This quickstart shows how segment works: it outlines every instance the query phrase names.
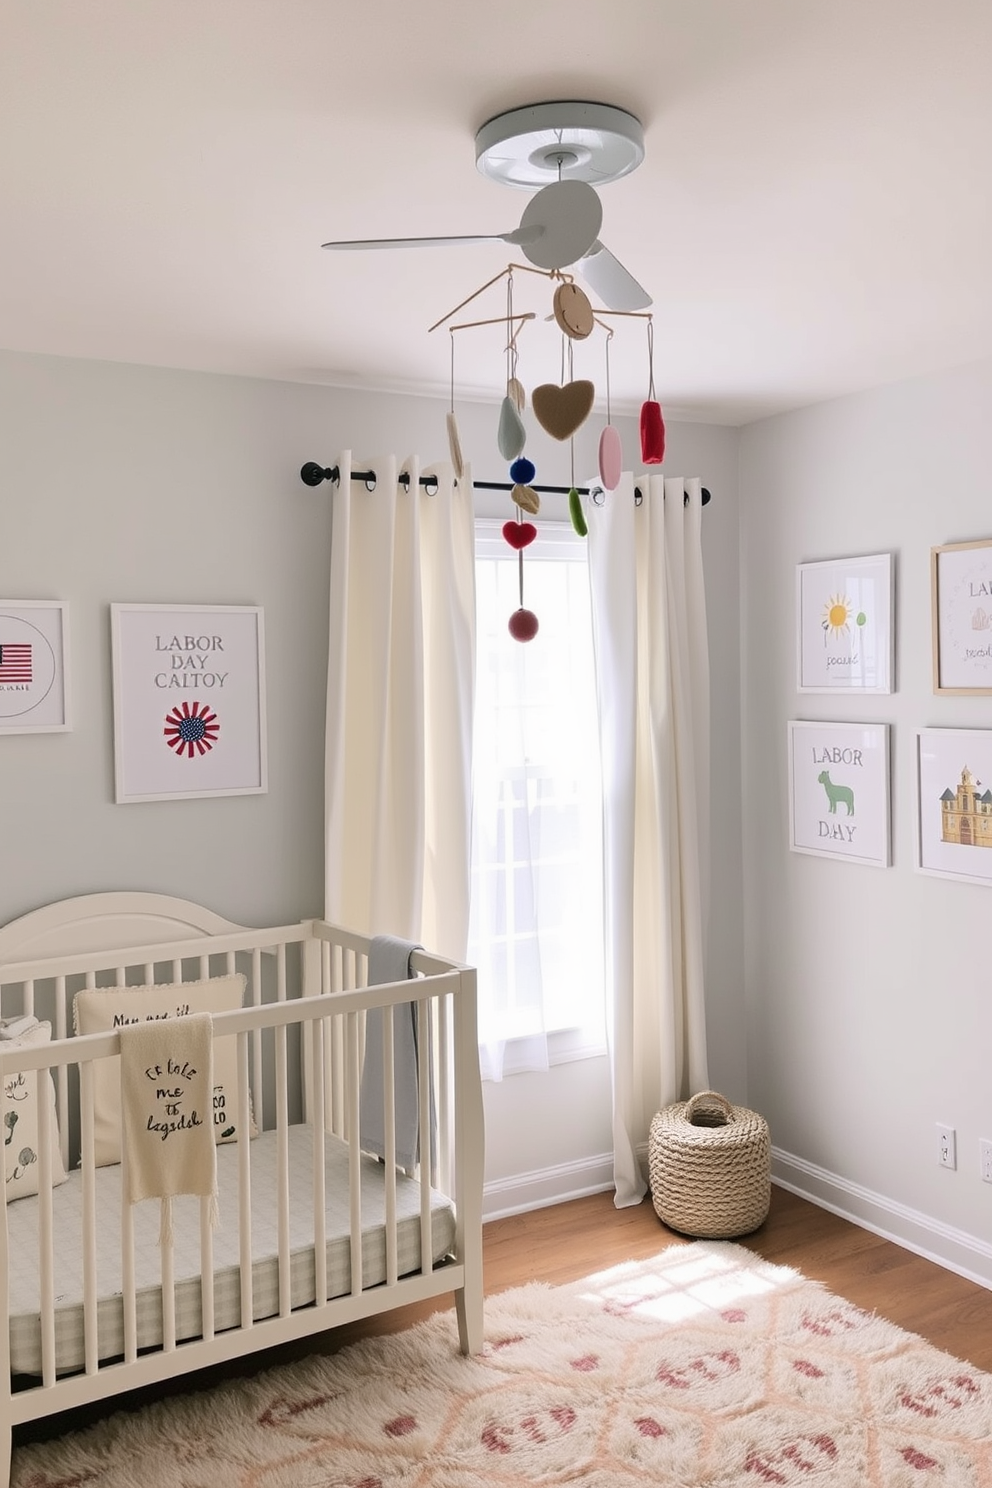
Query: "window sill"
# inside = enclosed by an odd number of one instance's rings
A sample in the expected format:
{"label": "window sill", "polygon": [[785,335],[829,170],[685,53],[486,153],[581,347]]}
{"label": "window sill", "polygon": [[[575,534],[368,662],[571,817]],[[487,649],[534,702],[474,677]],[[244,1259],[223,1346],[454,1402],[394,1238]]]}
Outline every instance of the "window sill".
{"label": "window sill", "polygon": [[551,1067],[582,1060],[605,1057],[609,1051],[602,1031],[594,1028],[554,1030],[543,1036],[508,1039],[503,1047],[501,1074],[494,1074],[487,1066],[486,1049],[482,1049],[482,1079],[495,1081],[508,1076],[527,1073],[545,1073]]}

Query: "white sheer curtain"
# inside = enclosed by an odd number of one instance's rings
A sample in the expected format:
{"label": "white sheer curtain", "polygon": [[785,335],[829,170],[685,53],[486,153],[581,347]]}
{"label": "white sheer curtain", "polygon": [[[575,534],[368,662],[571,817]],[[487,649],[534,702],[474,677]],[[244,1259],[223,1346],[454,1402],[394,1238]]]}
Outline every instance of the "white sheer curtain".
{"label": "white sheer curtain", "polygon": [[540,522],[536,541],[526,549],[526,599],[540,618],[540,632],[533,644],[518,644],[507,636],[507,619],[519,605],[518,555],[508,548],[499,521],[476,524],[478,667],[474,746],[473,885],[468,958],[478,969],[481,1068],[485,1079],[549,1067],[549,1035],[564,1030],[588,1032],[601,1024],[602,971],[601,800],[586,547],[568,524]]}
{"label": "white sheer curtain", "polygon": [[590,578],[604,780],[604,881],[609,1039],[612,1071],[615,1201],[618,1207],[638,1203],[647,1190],[637,1156],[655,1110],[707,1086],[703,972],[706,885],[708,880],[709,673],[701,547],[701,482],[644,475],[636,478],[643,500],[636,504],[633,477],[627,473],[602,507],[588,507]]}
{"label": "white sheer curtain", "polygon": [[[471,763],[475,655],[474,538],[471,472],[455,483],[447,466],[437,467],[437,492],[421,487],[419,461],[382,456],[360,463],[377,474],[375,490],[351,479],[352,459],[348,451],[338,458],[340,478],[333,494],[325,791],[325,916],[367,934],[387,933],[418,940],[428,948],[459,959],[465,958],[469,910]],[[408,487],[397,479],[403,471],[409,475]]]}

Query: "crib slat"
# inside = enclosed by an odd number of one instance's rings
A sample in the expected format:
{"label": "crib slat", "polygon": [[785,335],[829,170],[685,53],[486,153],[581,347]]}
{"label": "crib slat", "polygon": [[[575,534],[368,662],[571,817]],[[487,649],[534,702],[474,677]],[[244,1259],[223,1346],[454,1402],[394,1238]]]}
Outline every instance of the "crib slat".
{"label": "crib slat", "polygon": [[325,1148],[324,1072],[325,1020],[320,1020],[315,1027],[311,1024],[313,1036],[311,1040],[311,1080],[312,1100],[311,1125],[313,1145],[313,1219],[315,1278],[315,1300],[317,1307],[326,1305],[328,1289],[327,1282]]}
{"label": "crib slat", "polygon": [[[176,1309],[174,1267],[174,1244],[172,1236],[171,1199],[165,1198],[159,1200],[161,1216],[160,1261],[163,1337],[162,1347],[164,1352],[174,1352],[176,1345]],[[122,1203],[127,1201],[122,1194]]]}
{"label": "crib slat", "polygon": [[419,1104],[420,1162],[419,1168],[421,1207],[420,1219],[421,1241],[421,1273],[429,1273],[433,1267],[433,1251],[431,1229],[431,1193],[433,1135],[431,1128],[431,1086],[430,1063],[431,1042],[430,1025],[430,1003],[421,998],[416,1005]]}
{"label": "crib slat", "polygon": [[201,1335],[206,1342],[214,1338],[215,1332],[215,1309],[213,1243],[213,1231],[211,1219],[211,1199],[204,1196],[200,1200],[201,1310]]}
{"label": "crib slat", "polygon": [[451,999],[449,995],[443,995],[438,998],[438,1028],[437,1051],[438,1080],[437,1103],[438,1173],[438,1186],[446,1193],[451,1193],[452,1173],[452,1116],[451,1093],[451,1062],[452,1050]]}
{"label": "crib slat", "polygon": [[395,1008],[383,1009],[382,1024],[384,1124],[385,1147],[384,1160],[384,1209],[387,1285],[395,1285],[398,1277],[398,1260],[396,1194],[396,1127],[395,1104],[395,1041],[394,1036]]}
{"label": "crib slat", "polygon": [[290,1267],[289,1138],[287,1088],[287,1032],[285,1026],[275,1029],[277,1165],[278,1199],[278,1246],[279,1302],[280,1316],[287,1316],[291,1310]]}
{"label": "crib slat", "polygon": [[54,1251],[51,1143],[52,1139],[51,1106],[46,1087],[51,1078],[49,1069],[40,1069],[35,1073],[36,1107],[38,1126],[39,1212],[40,1313],[41,1321],[42,1377],[44,1386],[49,1387],[55,1382]]}
{"label": "crib slat", "polygon": [[128,1163],[126,1145],[122,1145],[120,1169],[121,1248],[122,1295],[124,1330],[124,1354],[126,1363],[133,1363],[137,1357],[137,1331],[133,1211],[125,1196],[128,1191]]}
{"label": "crib slat", "polygon": [[[287,1066],[288,1061],[287,1028],[283,1025],[275,1030],[275,1065],[278,1192],[279,1304],[280,1316],[287,1316],[291,1310],[289,1191],[289,1148]],[[284,1003],[287,999],[286,943],[280,942],[277,948],[277,1000]]]}
{"label": "crib slat", "polygon": [[248,1069],[248,1035],[240,1032],[237,1036],[238,1064],[238,1120],[239,1136],[238,1145],[239,1191],[239,1237],[241,1328],[246,1329],[253,1327],[251,1204],[250,1145],[246,1138],[249,1128]]}
{"label": "crib slat", "polygon": [[35,1009],[35,988],[34,979],[24,982],[23,1001],[23,1010],[26,1015],[34,1015]]}
{"label": "crib slat", "polygon": [[[59,1120],[59,1143],[63,1166],[67,1172],[69,1168],[69,1125],[68,1116],[69,1104],[68,1065],[59,1066],[56,1078],[57,1091],[56,1095]],[[66,977],[62,975],[55,980],[54,1039],[60,1040],[66,1037],[67,1028],[66,1007]]]}
{"label": "crib slat", "polygon": [[[261,1030],[255,1030],[251,1036],[252,1064],[251,1088],[257,1108],[257,1120],[260,1127],[264,1124],[263,1092],[262,1035]],[[252,1006],[259,1006],[262,1001],[262,973],[261,950],[257,947],[252,950],[250,1000]],[[241,1130],[248,1130],[247,1126]]]}
{"label": "crib slat", "polygon": [[350,1012],[346,1017],[347,1059],[346,1080],[348,1113],[351,1285],[352,1296],[361,1293],[363,1282],[361,1217],[360,1092],[359,1014]]}
{"label": "crib slat", "polygon": [[79,1065],[82,1187],[82,1228],[84,1304],[84,1347],[85,1373],[92,1375],[98,1371],[98,1315],[94,1101],[93,1060],[84,1060]]}

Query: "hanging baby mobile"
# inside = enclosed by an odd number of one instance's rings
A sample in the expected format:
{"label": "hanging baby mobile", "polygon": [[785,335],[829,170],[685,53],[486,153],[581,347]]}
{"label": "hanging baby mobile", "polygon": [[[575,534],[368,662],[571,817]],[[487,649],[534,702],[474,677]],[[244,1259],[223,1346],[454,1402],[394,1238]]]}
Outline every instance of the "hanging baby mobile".
{"label": "hanging baby mobile", "polygon": [[[614,329],[602,317],[642,318],[647,324],[649,371],[648,395],[640,412],[640,457],[645,464],[660,464],[664,455],[664,422],[654,389],[652,316],[646,312],[594,310],[588,297],[569,274],[558,268],[541,269],[528,264],[510,264],[429,328],[433,331],[447,324],[451,338],[450,406],[447,416],[448,443],[455,474],[461,477],[464,467],[455,409],[455,333],[501,324],[505,326],[505,393],[501,402],[496,432],[497,448],[508,466],[515,515],[502,526],[503,538],[518,555],[518,605],[507,620],[510,636],[523,643],[534,639],[540,627],[537,615],[525,605],[524,552],[539,535],[532,518],[540,513],[540,497],[535,485],[536,465],[524,454],[528,432],[523,417],[528,397],[518,376],[519,338],[526,324],[536,319],[536,311],[514,311],[514,274],[519,271],[555,281],[551,319],[561,331],[559,381],[539,383],[530,393],[530,408],[536,422],[553,438],[570,444],[570,487],[567,493],[569,516],[577,535],[585,537],[588,529],[575,476],[574,437],[593,410],[597,390],[591,379],[575,377],[574,346],[589,339],[596,327],[605,334],[606,421],[598,444],[598,468],[603,490],[611,493],[619,484],[623,459],[620,436],[611,419],[610,350]],[[506,296],[504,315],[452,325],[453,316],[504,279]]]}

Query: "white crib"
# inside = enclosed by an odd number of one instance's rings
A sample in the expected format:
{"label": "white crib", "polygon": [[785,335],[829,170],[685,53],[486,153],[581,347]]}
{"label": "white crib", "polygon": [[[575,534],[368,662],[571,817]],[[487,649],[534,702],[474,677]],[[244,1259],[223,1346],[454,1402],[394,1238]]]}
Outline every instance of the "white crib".
{"label": "white crib", "polygon": [[[6,1092],[21,1092],[35,1071],[37,1194],[9,1200],[0,1227],[0,1484],[9,1479],[12,1428],[24,1422],[423,1299],[454,1292],[460,1347],[469,1354],[481,1348],[483,1127],[473,970],[424,951],[412,955],[413,980],[367,987],[369,939],[317,920],[262,930],[240,927],[191,902],[154,894],[121,891],[68,899],[0,927],[0,1019],[31,1015],[51,1023],[51,1042],[15,1047],[0,1042],[0,1119],[9,1144],[15,1131]],[[212,1228],[206,1199],[175,1199],[172,1243],[159,1244],[159,1202],[121,1203],[121,1164],[95,1165],[95,1062],[120,1053],[120,1032],[73,1035],[72,1003],[80,989],[200,982],[241,972],[245,978],[244,1007],[213,1015],[214,1047],[236,1048],[237,1140],[216,1146],[221,1225]],[[367,1011],[412,1001],[416,1016],[420,1131],[434,1134],[414,1172],[399,1171],[395,1159],[393,1018],[381,1018],[384,1161],[361,1152],[359,1106]]]}

